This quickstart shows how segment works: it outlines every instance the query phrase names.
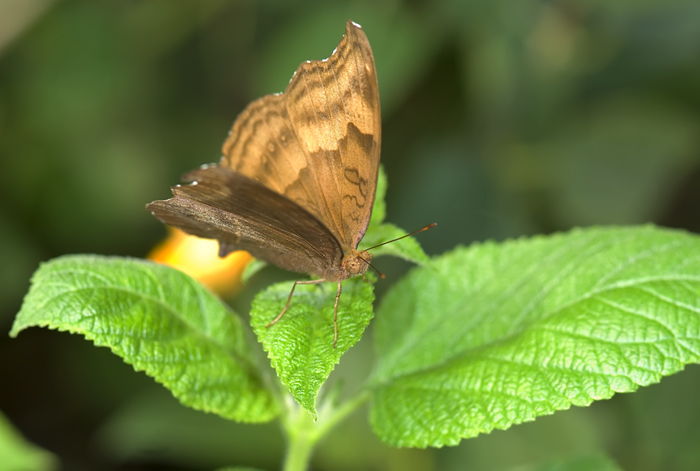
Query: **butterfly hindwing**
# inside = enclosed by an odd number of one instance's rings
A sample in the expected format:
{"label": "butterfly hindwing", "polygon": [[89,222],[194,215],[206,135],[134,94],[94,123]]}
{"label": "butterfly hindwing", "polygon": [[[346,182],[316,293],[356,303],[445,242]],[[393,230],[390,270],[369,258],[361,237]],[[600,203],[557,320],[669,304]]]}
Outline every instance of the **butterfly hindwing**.
{"label": "butterfly hindwing", "polygon": [[157,218],[167,224],[199,237],[215,239],[220,243],[222,256],[234,250],[246,250],[259,259],[292,271],[308,273],[323,277],[325,267],[340,265],[343,253],[334,236],[312,215],[289,199],[270,190],[259,183],[241,174],[222,167],[212,166],[196,169],[184,177],[195,184],[172,187],[174,198],[164,201],[156,201],[146,206]]}

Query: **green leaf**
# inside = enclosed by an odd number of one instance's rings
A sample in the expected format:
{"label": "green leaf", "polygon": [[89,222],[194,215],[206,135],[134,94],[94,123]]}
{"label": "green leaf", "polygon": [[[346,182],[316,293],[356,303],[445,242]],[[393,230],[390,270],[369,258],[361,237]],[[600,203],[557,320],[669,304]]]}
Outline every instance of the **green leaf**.
{"label": "green leaf", "polygon": [[372,378],[373,398],[371,421],[380,438],[394,445],[423,447],[456,444],[460,439],[500,429],[575,405],[581,406],[650,384],[700,359],[700,239],[695,235],[652,227],[578,229],[566,234],[460,248],[433,261],[428,267],[415,270],[387,294],[378,314],[375,336],[379,359]]}
{"label": "green leaf", "polygon": [[262,261],[257,259],[253,259],[247,266],[244,271],[242,277],[243,283],[248,283],[257,273],[268,265],[267,262]]}
{"label": "green leaf", "polygon": [[338,307],[338,336],[337,347],[333,349],[334,335],[334,307],[337,284],[326,282],[314,285],[297,285],[289,308],[278,322],[268,328],[265,327],[282,312],[292,288],[292,282],[285,282],[271,286],[256,297],[251,308],[251,321],[254,329],[280,379],[298,403],[317,420],[316,401],[319,390],[343,354],[360,339],[364,330],[373,316],[373,284],[358,277],[343,282]]}
{"label": "green leaf", "polygon": [[58,468],[58,462],[52,454],[26,441],[7,419],[4,415],[0,414],[0,469],[7,470],[19,470],[48,471],[53,470]]}
{"label": "green leaf", "polygon": [[31,288],[15,321],[10,335],[15,336],[26,327],[39,326],[81,334],[99,346],[106,346],[137,370],[142,370],[169,389],[184,405],[242,422],[264,422],[272,419],[278,411],[278,405],[263,383],[245,338],[241,321],[213,295],[198,283],[183,273],[167,266],[140,260],[83,255],[61,257],[42,265],[33,276]]}
{"label": "green leaf", "polygon": [[[429,262],[429,258],[425,253],[415,238],[411,236],[376,248],[369,251],[375,256],[391,255],[419,264],[425,264]],[[400,228],[392,224],[382,224],[377,226],[371,226],[362,241],[359,247],[361,249],[374,246],[398,238],[408,233]]]}
{"label": "green leaf", "polygon": [[386,215],[386,206],[385,199],[388,183],[387,176],[383,166],[380,164],[374,203],[370,222],[370,226],[381,224],[384,220]]}
{"label": "green leaf", "polygon": [[[376,194],[372,215],[368,229],[359,246],[361,250],[365,248],[372,247],[405,235],[408,232],[392,224],[382,224],[386,215],[385,197],[388,183],[386,174],[383,167],[380,164]],[[374,256],[391,255],[419,264],[423,264],[428,263],[429,259],[413,236],[403,239],[372,250],[371,252]]]}

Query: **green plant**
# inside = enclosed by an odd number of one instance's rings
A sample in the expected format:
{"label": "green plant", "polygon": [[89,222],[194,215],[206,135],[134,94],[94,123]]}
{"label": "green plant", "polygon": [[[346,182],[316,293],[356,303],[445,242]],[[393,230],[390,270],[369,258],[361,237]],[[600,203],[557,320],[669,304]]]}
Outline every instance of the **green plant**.
{"label": "green plant", "polygon": [[[252,327],[277,374],[262,364],[242,319],[193,279],[172,268],[137,259],[83,255],[62,257],[43,264],[32,278],[32,285],[10,334],[35,325],[81,334],[99,346],[106,346],[130,364],[162,383],[186,406],[242,422],[265,422],[278,418],[289,442],[283,469],[291,471],[306,469],[315,443],[361,404],[371,403],[371,426],[385,443],[403,447],[431,447],[456,444],[462,439],[501,429],[576,405],[581,406],[653,383],[700,360],[700,238],[692,234],[650,226],[579,228],[568,233],[463,247],[429,260],[412,237],[377,250],[377,254],[390,253],[422,264],[391,288],[378,307],[375,325],[376,363],[370,376],[347,400],[339,401],[338,390],[322,391],[322,386],[338,361],[359,339],[374,315],[372,278],[345,281],[338,311],[340,336],[336,350],[332,347],[334,286],[298,286],[291,309],[272,329],[264,326],[282,310],[291,284],[287,282],[271,286],[255,297],[250,314]],[[364,243],[368,246],[402,231],[383,222],[385,178],[381,176],[373,219]],[[577,463],[578,469],[601,469],[601,459]]]}

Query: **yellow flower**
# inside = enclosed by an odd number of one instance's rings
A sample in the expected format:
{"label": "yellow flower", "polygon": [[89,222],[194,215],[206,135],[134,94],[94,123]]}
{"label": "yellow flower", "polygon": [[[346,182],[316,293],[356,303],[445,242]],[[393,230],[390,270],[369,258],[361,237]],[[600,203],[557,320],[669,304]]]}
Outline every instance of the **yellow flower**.
{"label": "yellow flower", "polygon": [[242,285],[241,277],[246,267],[254,258],[245,251],[236,251],[223,258],[218,257],[218,242],[214,240],[204,239],[189,235],[177,229],[169,228],[169,236],[152,250],[148,256],[151,260],[169,265],[182,271],[199,281],[213,291],[223,296],[229,296],[235,294]]}

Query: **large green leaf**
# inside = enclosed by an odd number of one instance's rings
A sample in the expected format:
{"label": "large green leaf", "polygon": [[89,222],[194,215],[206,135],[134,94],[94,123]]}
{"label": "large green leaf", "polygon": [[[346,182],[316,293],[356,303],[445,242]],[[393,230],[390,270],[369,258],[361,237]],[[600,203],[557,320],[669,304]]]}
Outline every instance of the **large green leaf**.
{"label": "large green leaf", "polygon": [[281,381],[289,390],[296,401],[316,419],[316,400],[320,388],[342,356],[349,348],[359,341],[365,328],[373,317],[373,284],[358,277],[343,282],[341,295],[338,305],[338,339],[336,348],[333,347],[334,337],[334,307],[337,284],[326,282],[314,285],[297,285],[288,310],[276,324],[266,327],[283,309],[290,293],[292,282],[280,283],[272,286],[257,296],[251,310],[251,322]]}
{"label": "large green leaf", "polygon": [[641,385],[649,385],[700,360],[700,238],[683,232],[648,227],[579,229],[565,234],[459,248],[411,274],[388,293],[380,308],[375,331],[379,360],[371,381],[374,401],[371,413],[372,426],[382,439],[394,445],[423,447],[455,444],[461,439],[529,420],[541,415],[611,397],[614,393],[634,391]]}
{"label": "large green leaf", "polygon": [[136,369],[144,371],[166,387],[185,405],[242,422],[261,422],[271,420],[277,413],[279,407],[262,381],[247,344],[239,318],[229,311],[217,298],[195,281],[181,272],[163,265],[139,260],[84,255],[61,257],[42,265],[32,278],[32,285],[12,328],[11,335],[15,336],[26,327],[39,326],[81,334],[99,346],[106,346]]}

